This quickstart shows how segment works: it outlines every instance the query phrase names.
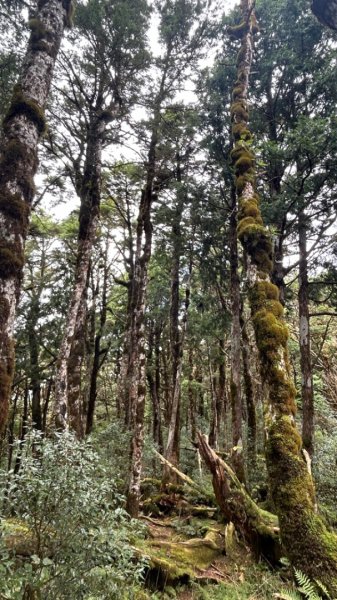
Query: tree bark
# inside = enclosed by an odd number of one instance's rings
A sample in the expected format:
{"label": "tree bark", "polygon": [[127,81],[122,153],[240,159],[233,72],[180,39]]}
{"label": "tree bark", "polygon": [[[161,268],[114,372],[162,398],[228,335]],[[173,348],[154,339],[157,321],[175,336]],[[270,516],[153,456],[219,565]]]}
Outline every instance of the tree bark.
{"label": "tree bark", "polygon": [[87,305],[86,293],[83,293],[80,303],[77,316],[76,323],[71,349],[67,366],[68,388],[69,427],[80,440],[83,436],[83,418],[82,375],[83,367],[85,359],[86,335]]}
{"label": "tree bark", "polygon": [[248,106],[247,99],[253,52],[253,32],[256,26],[252,0],[241,0],[242,23],[229,31],[242,40],[237,65],[238,69],[231,108],[232,122],[232,132],[235,144],[232,154],[239,205],[238,236],[250,259],[249,278],[250,289],[249,295],[252,318],[260,360],[262,381],[269,389],[268,408],[266,415],[267,441],[266,449],[268,473],[272,499],[279,519],[282,543],[293,565],[304,572],[312,579],[318,578],[333,595],[337,590],[337,536],[327,529],[323,521],[317,514],[313,482],[302,449],[302,441],[295,424],[295,387],[291,378],[287,351],[288,331],[283,314],[283,307],[279,299],[279,290],[270,280],[272,269],[272,243],[269,233],[263,224],[256,187],[255,157],[250,146],[246,142],[252,138],[248,125]]}
{"label": "tree bark", "polygon": [[152,400],[153,422],[153,439],[161,454],[163,450],[163,443],[161,423],[160,389],[160,336],[162,327],[151,323],[150,328],[148,346],[149,344],[147,364],[147,376],[150,394]]}
{"label": "tree bark", "polygon": [[240,319],[242,342],[241,353],[242,351],[243,378],[247,413],[247,450],[249,465],[249,467],[254,467],[256,460],[257,422],[255,400],[255,393],[250,362],[250,346],[246,323],[241,306]]}
{"label": "tree bark", "polygon": [[[181,383],[183,364],[183,352],[187,329],[188,317],[188,312],[190,301],[190,284],[192,273],[192,259],[190,259],[189,272],[189,280],[186,286],[185,297],[185,305],[182,320],[179,344],[179,353],[178,362],[171,408],[171,414],[168,431],[168,437],[165,452],[165,459],[175,466],[179,465],[179,448],[180,426],[180,403]],[[172,481],[172,471],[164,465],[162,481],[164,485]]]}
{"label": "tree bark", "polygon": [[44,111],[50,88],[56,57],[58,53],[68,12],[71,2],[67,2],[68,8],[59,0],[39,0],[36,16],[31,22],[31,34],[19,81],[15,87],[12,99],[3,123],[2,149],[0,155],[0,431],[3,431],[6,425],[14,366],[14,341],[13,332],[16,309],[20,293],[24,260],[24,249],[28,226],[30,210],[35,191],[33,180],[38,167],[37,150],[38,143],[45,129]]}
{"label": "tree bark", "polygon": [[66,321],[64,333],[59,352],[55,382],[55,422],[58,429],[70,428],[68,398],[68,373],[67,368],[76,327],[81,300],[85,291],[88,278],[88,273],[95,236],[99,218],[101,186],[101,165],[102,141],[106,126],[106,120],[102,116],[101,107],[97,107],[91,116],[88,135],[86,157],[84,171],[80,189],[81,204],[80,209],[77,254],[74,281]]}
{"label": "tree bark", "polygon": [[95,336],[94,347],[94,353],[93,360],[89,377],[89,386],[86,421],[86,428],[85,430],[87,435],[92,432],[96,404],[97,392],[97,381],[102,362],[101,347],[101,343],[107,318],[108,292],[108,278],[109,270],[108,261],[109,239],[109,233],[108,231],[104,255],[103,277],[102,290],[102,295],[100,315],[99,326],[98,330]]}
{"label": "tree bark", "polygon": [[232,202],[230,218],[230,273],[231,315],[232,319],[231,336],[231,374],[230,385],[232,420],[232,463],[235,471],[241,483],[245,481],[245,473],[243,451],[242,416],[241,372],[241,342],[240,309],[241,300],[240,291],[240,281],[238,271],[238,255],[237,236],[236,232],[237,228],[237,209],[235,189],[232,189]]}
{"label": "tree bark", "polygon": [[307,223],[305,214],[303,209],[301,209],[298,216],[299,246],[299,286],[298,295],[299,317],[299,333],[300,353],[301,375],[301,390],[303,419],[302,436],[304,448],[312,455],[314,448],[314,401],[312,372],[311,355],[309,308],[308,287],[307,242],[307,235],[306,231]]}

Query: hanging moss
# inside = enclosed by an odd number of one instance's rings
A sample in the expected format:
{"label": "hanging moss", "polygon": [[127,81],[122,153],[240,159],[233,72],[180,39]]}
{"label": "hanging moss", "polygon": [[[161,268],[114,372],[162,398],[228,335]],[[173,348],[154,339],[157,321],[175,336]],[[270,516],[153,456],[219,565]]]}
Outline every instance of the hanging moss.
{"label": "hanging moss", "polygon": [[279,351],[280,346],[285,347],[288,340],[288,329],[286,325],[272,313],[267,311],[260,311],[253,316],[253,321],[257,344],[260,352],[264,352],[264,351],[276,353]]}
{"label": "hanging moss", "polygon": [[[11,174],[12,176],[13,170],[13,164],[16,164],[17,162],[26,158],[27,152],[26,146],[18,140],[12,139],[7,142],[6,147],[6,151],[3,156],[0,162],[1,171],[6,170],[6,167],[10,168]],[[1,172],[1,177],[3,181],[3,179]]]}
{"label": "hanging moss", "polygon": [[3,122],[3,126],[5,131],[10,122],[18,115],[24,115],[35,124],[40,136],[44,133],[46,125],[44,111],[37,102],[25,96],[24,95],[20,85],[16,85],[14,89],[13,95],[9,109]]}

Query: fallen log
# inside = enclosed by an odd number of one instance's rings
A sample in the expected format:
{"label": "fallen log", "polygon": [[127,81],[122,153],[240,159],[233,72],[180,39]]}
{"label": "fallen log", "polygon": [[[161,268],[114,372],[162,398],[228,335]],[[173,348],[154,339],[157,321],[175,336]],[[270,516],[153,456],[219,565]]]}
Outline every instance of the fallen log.
{"label": "fallen log", "polygon": [[228,522],[232,522],[257,559],[263,558],[272,565],[276,565],[283,554],[281,546],[278,520],[276,516],[260,508],[251,498],[233,471],[215,452],[209,445],[205,436],[197,431],[197,441],[200,453],[207,467],[212,475],[213,486],[216,499],[222,514]]}

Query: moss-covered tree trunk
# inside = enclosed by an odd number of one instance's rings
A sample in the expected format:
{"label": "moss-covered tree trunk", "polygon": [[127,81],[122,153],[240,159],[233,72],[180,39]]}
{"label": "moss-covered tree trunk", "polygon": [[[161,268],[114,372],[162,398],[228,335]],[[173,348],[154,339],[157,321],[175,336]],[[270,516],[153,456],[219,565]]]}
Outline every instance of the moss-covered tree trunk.
{"label": "moss-covered tree trunk", "polygon": [[269,391],[268,409],[266,413],[267,463],[271,494],[280,525],[282,542],[292,563],[312,578],[319,578],[333,594],[337,592],[337,536],[328,530],[320,517],[316,514],[314,485],[302,449],[302,441],[295,424],[295,389],[290,373],[287,348],[288,334],[279,297],[279,290],[270,280],[273,266],[271,237],[262,220],[256,188],[255,159],[251,144],[252,136],[248,126],[248,101],[249,79],[253,55],[253,36],[256,26],[252,0],[241,0],[242,22],[230,30],[231,35],[240,39],[241,43],[237,64],[237,78],[234,88],[231,108],[232,132],[235,144],[232,153],[239,206],[238,225],[238,236],[249,257],[249,296],[252,320],[260,359],[262,379]]}
{"label": "moss-covered tree trunk", "polygon": [[49,92],[55,62],[64,30],[64,26],[72,3],[59,0],[39,0],[37,4],[36,16],[29,22],[31,33],[19,80],[15,87],[12,99],[3,123],[3,132],[0,157],[0,431],[6,426],[11,386],[14,368],[14,345],[13,332],[16,309],[20,292],[24,259],[24,246],[27,233],[30,211],[35,189],[33,180],[38,166],[37,151],[38,143],[45,128],[44,110]]}

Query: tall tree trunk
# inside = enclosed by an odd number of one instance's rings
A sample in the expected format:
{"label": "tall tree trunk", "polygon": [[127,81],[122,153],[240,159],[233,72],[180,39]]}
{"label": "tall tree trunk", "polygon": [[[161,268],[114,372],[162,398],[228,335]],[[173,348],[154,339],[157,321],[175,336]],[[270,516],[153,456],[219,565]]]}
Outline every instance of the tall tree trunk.
{"label": "tall tree trunk", "polygon": [[102,363],[101,343],[107,318],[108,292],[108,278],[109,270],[108,261],[109,239],[109,233],[108,231],[104,255],[103,279],[102,288],[102,295],[100,315],[99,326],[98,330],[95,336],[94,347],[94,353],[89,382],[88,403],[86,421],[86,435],[90,434],[92,431],[95,411],[97,392],[97,382],[99,373]]}
{"label": "tall tree trunk", "polygon": [[81,205],[80,207],[77,255],[74,279],[64,333],[59,351],[55,384],[55,420],[57,428],[61,429],[70,428],[68,404],[68,373],[67,368],[76,327],[80,305],[88,279],[88,273],[95,236],[99,218],[101,186],[101,165],[102,141],[106,126],[106,122],[101,113],[101,109],[97,109],[91,117],[91,122],[89,127],[85,165],[80,190]]}
{"label": "tall tree trunk", "polygon": [[160,397],[159,393],[160,387],[160,333],[162,328],[152,323],[150,325],[149,339],[148,344],[149,346],[147,362],[147,376],[150,394],[152,400],[153,422],[153,439],[158,448],[159,452],[163,453],[163,442],[161,424],[161,416]]}
{"label": "tall tree trunk", "polygon": [[256,408],[255,403],[255,394],[250,362],[250,346],[246,323],[244,317],[241,305],[240,319],[242,342],[242,355],[243,377],[247,414],[247,448],[249,467],[254,466],[256,461],[256,450],[257,428]]}
{"label": "tall tree trunk", "polygon": [[189,385],[188,389],[189,409],[189,417],[191,432],[191,437],[193,442],[197,441],[196,440],[196,435],[197,431],[196,424],[196,416],[197,412],[196,401],[197,396],[195,386],[195,374],[193,346],[190,344],[188,355],[189,372],[188,377]]}
{"label": "tall tree trunk", "polygon": [[41,397],[41,385],[39,363],[39,346],[36,332],[39,315],[39,297],[33,294],[28,319],[28,339],[30,363],[30,385],[32,392],[32,419],[33,427],[39,430],[43,429],[42,428]]}
{"label": "tall tree trunk", "polygon": [[251,147],[246,142],[252,138],[248,125],[248,106],[247,99],[253,51],[253,32],[255,25],[252,0],[241,0],[242,22],[238,28],[232,28],[231,33],[242,40],[238,60],[238,70],[231,109],[233,134],[235,146],[232,152],[239,206],[238,236],[250,259],[249,278],[250,288],[249,295],[252,318],[260,359],[262,380],[269,392],[268,411],[266,415],[267,441],[266,447],[268,472],[272,498],[279,519],[282,542],[292,563],[313,579],[318,578],[333,595],[337,590],[337,536],[328,530],[320,517],[316,514],[314,486],[308,466],[302,451],[302,441],[295,424],[295,387],[290,375],[287,347],[288,333],[283,314],[283,307],[279,299],[279,290],[270,280],[272,269],[272,242],[268,231],[264,226],[259,206],[259,197],[256,191],[254,157]]}
{"label": "tall tree trunk", "polygon": [[237,228],[237,211],[235,189],[232,189],[232,202],[230,218],[230,274],[231,308],[232,323],[231,332],[231,373],[230,386],[232,417],[232,463],[235,471],[241,483],[245,481],[245,474],[243,450],[242,417],[241,371],[241,338],[240,315],[240,305],[241,301],[240,292],[240,282],[238,270],[238,255],[237,236],[236,232]]}
{"label": "tall tree trunk", "polygon": [[148,155],[146,183],[142,193],[137,221],[136,238],[136,246],[133,277],[131,282],[130,299],[130,342],[128,372],[129,386],[129,405],[131,409],[131,420],[133,432],[131,443],[131,462],[129,483],[127,497],[127,510],[132,517],[137,517],[139,512],[140,489],[144,436],[144,417],[146,390],[146,359],[144,321],[146,302],[146,295],[148,280],[148,267],[151,256],[152,244],[152,232],[151,211],[153,199],[153,190],[156,173],[156,156],[161,118],[161,107],[166,95],[166,83],[172,47],[168,46],[158,91],[154,101],[153,123]]}
{"label": "tall tree trunk", "polygon": [[[186,287],[185,296],[185,304],[180,335],[180,345],[178,363],[171,409],[171,416],[168,431],[168,437],[165,452],[165,459],[174,466],[179,465],[179,450],[180,428],[180,401],[181,383],[183,363],[183,352],[186,335],[188,319],[188,312],[190,300],[190,283],[192,272],[192,261],[191,259],[189,269],[189,280]],[[164,463],[162,484],[166,484],[172,481],[172,472],[168,466]]]}
{"label": "tall tree trunk", "polygon": [[304,448],[312,455],[314,447],[313,441],[314,431],[314,403],[310,340],[310,327],[309,310],[308,287],[307,243],[307,236],[306,231],[307,223],[305,214],[303,209],[301,209],[298,217],[299,221],[298,225],[299,237],[299,289],[298,293],[299,313],[299,330],[300,352],[301,376],[302,383],[301,388],[303,419],[302,435]]}
{"label": "tall tree trunk", "polygon": [[144,418],[146,387],[146,375],[145,364],[146,360],[144,322],[148,276],[148,266],[151,256],[152,236],[151,210],[153,198],[153,186],[155,177],[156,161],[156,146],[157,148],[160,112],[165,76],[163,76],[161,90],[157,99],[156,111],[148,155],[147,181],[142,194],[137,222],[135,263],[133,277],[131,283],[130,321],[128,375],[129,406],[131,413],[131,423],[133,431],[131,445],[131,462],[129,484],[127,498],[127,510],[132,517],[137,517],[139,510],[140,488],[144,434]]}
{"label": "tall tree trunk", "polygon": [[[181,219],[185,201],[185,191],[182,186],[181,165],[179,152],[177,152],[177,198],[173,216],[172,229],[172,240],[173,246],[172,255],[171,278],[170,321],[170,341],[171,363],[172,372],[171,377],[170,415],[168,435],[168,439],[165,451],[165,456],[168,461],[175,466],[178,466],[179,462],[180,428],[180,400],[181,392],[180,388],[181,378],[183,343],[183,332],[179,332],[180,285],[180,266],[182,247]],[[163,483],[168,483],[174,476],[174,472],[164,465],[163,474]]]}
{"label": "tall tree trunk", "polygon": [[20,292],[24,259],[24,248],[31,206],[34,195],[34,177],[38,166],[37,151],[38,143],[45,128],[44,110],[49,92],[56,58],[60,45],[68,11],[72,2],[68,1],[68,10],[61,0],[39,0],[30,38],[19,81],[15,87],[12,99],[3,123],[3,134],[0,158],[0,433],[6,425],[14,366],[14,339],[13,334],[15,314]]}
{"label": "tall tree trunk", "polygon": [[216,383],[216,379],[214,375],[211,358],[209,345],[207,349],[208,360],[209,382],[210,387],[211,403],[211,417],[210,422],[209,443],[211,447],[216,450],[218,449],[218,444],[219,438],[218,434],[219,430],[219,419],[217,402]]}
{"label": "tall tree trunk", "polygon": [[76,323],[71,349],[67,366],[68,388],[69,427],[76,435],[80,440],[83,436],[83,420],[82,373],[85,359],[86,349],[86,331],[87,309],[87,302],[86,293],[83,293],[79,307],[77,316]]}

